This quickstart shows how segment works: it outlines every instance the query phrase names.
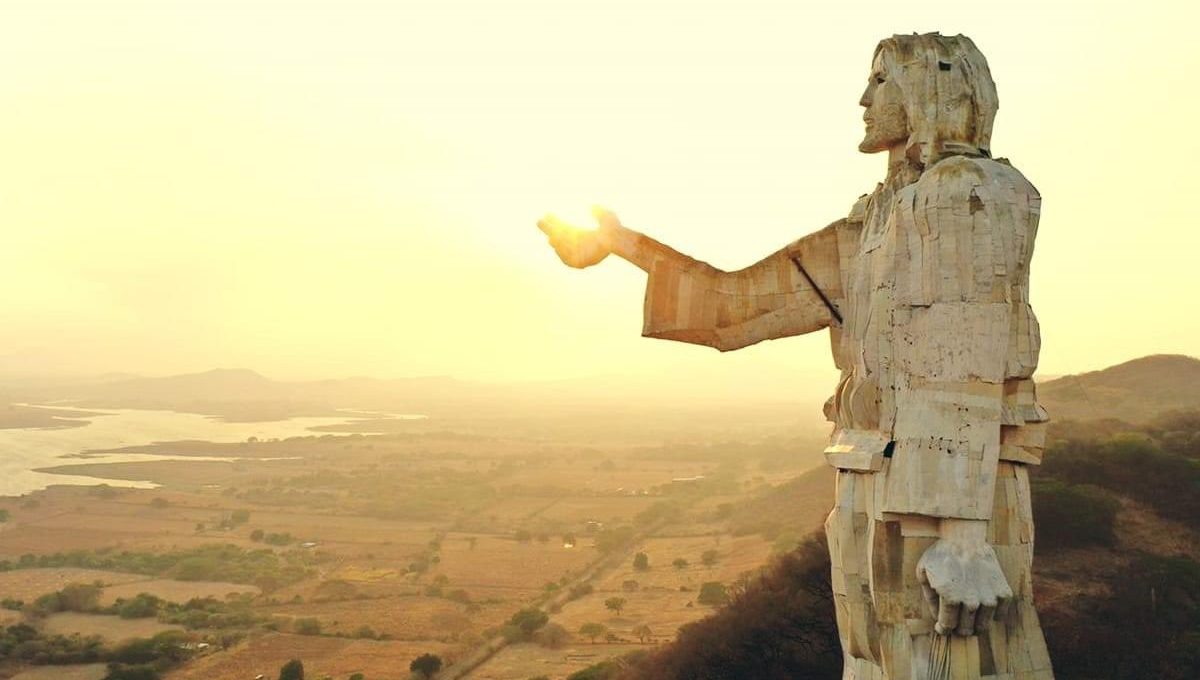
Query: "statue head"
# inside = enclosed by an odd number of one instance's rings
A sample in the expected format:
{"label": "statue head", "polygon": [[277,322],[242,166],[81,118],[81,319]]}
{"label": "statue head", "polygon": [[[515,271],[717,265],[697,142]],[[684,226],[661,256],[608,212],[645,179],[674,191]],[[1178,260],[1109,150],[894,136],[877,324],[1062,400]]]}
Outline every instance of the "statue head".
{"label": "statue head", "polygon": [[862,152],[873,153],[901,146],[910,162],[922,169],[929,167],[945,155],[967,153],[990,156],[990,137],[998,103],[995,87],[985,58],[968,37],[931,34],[897,35],[881,41],[876,49],[869,80],[859,104],[865,107],[866,132],[859,148]]}

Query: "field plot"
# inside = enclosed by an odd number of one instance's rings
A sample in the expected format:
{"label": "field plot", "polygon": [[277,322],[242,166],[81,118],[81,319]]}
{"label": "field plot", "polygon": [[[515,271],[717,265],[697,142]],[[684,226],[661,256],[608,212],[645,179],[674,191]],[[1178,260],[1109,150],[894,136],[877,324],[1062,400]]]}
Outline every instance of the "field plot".
{"label": "field plot", "polygon": [[441,562],[430,571],[426,581],[442,574],[449,579],[449,588],[480,586],[540,589],[547,581],[557,581],[563,576],[581,569],[597,557],[596,551],[589,548],[564,548],[560,540],[553,540],[543,543],[532,541],[521,543],[508,538],[480,537],[472,548],[466,541],[445,541],[440,552]]}
{"label": "field plot", "polygon": [[320,621],[322,632],[353,635],[366,625],[376,633],[385,633],[398,640],[429,640],[455,641],[466,632],[478,633],[489,627],[499,625],[508,619],[518,607],[514,605],[496,604],[482,605],[480,611],[469,614],[465,613],[466,606],[446,599],[420,596],[359,599],[333,602],[294,604],[260,608],[261,613],[291,618],[312,617]]}
{"label": "field plot", "polygon": [[[626,580],[636,580],[641,588],[665,588],[676,591],[681,586],[697,589],[703,582],[718,581],[728,584],[745,571],[749,571],[768,563],[773,545],[757,535],[737,537],[719,535],[692,537],[654,537],[645,539],[635,550],[646,553],[651,567],[648,571],[635,571],[629,559],[597,585],[599,591],[620,591]],[[716,550],[716,561],[711,567],[702,564],[702,557],[707,550]],[[677,559],[687,560],[687,567],[680,569],[672,564]]]}
{"label": "field plot", "polygon": [[129,599],[141,593],[149,593],[170,602],[183,603],[193,598],[211,597],[223,601],[228,594],[245,593],[258,593],[259,589],[255,586],[222,582],[182,581],[167,579],[150,579],[105,587],[101,595],[100,604],[105,607],[119,598]]}
{"label": "field plot", "polygon": [[2,534],[3,539],[0,543],[0,559],[15,559],[26,553],[39,554],[51,554],[67,550],[120,546],[145,535],[134,532],[116,530],[95,532],[77,528],[52,528],[23,524],[11,528]]}
{"label": "field plot", "polygon": [[558,501],[560,499],[534,496],[519,496],[500,499],[490,505],[481,512],[480,516],[488,519],[497,524],[519,527]]}
{"label": "field plot", "polygon": [[108,673],[106,664],[98,663],[94,664],[47,666],[32,668],[21,672],[11,677],[10,680],[102,680]]}
{"label": "field plot", "polygon": [[609,497],[582,497],[561,499],[537,515],[537,519],[566,524],[581,525],[591,520],[607,523],[618,524],[631,521],[633,517],[661,500],[660,498],[645,496],[611,496]]}
{"label": "field plot", "polygon": [[6,627],[20,623],[24,618],[23,614],[19,611],[15,611],[6,609],[0,609],[0,627]]}
{"label": "field plot", "polygon": [[556,649],[549,649],[533,644],[524,643],[507,646],[486,662],[466,676],[466,680],[519,680],[542,675],[552,678],[561,678],[590,665],[615,657],[636,649],[652,649],[652,645],[624,644],[592,644],[570,645]]}
{"label": "field plot", "polygon": [[592,493],[598,492],[611,493],[619,490],[628,493],[668,484],[675,478],[684,478],[707,474],[717,466],[712,463],[682,460],[676,461],[650,461],[615,458],[604,464],[599,459],[575,460],[522,467],[505,476],[502,485],[550,486]]}
{"label": "field plot", "polygon": [[165,680],[248,680],[261,673],[269,678],[278,677],[280,666],[294,658],[303,659],[306,677],[321,678],[328,674],[341,679],[358,672],[369,678],[406,678],[411,660],[424,653],[444,654],[454,646],[431,641],[419,642],[353,640],[330,637],[271,634],[252,639],[227,651],[204,656],[166,675]]}
{"label": "field plot", "polygon": [[589,623],[599,623],[623,640],[634,641],[638,639],[632,630],[642,625],[649,626],[652,640],[657,642],[673,640],[680,626],[708,616],[714,609],[696,602],[697,590],[682,592],[677,590],[656,589],[620,594],[626,601],[619,615],[606,607],[605,602],[614,593],[596,593],[564,605],[561,612],[553,616],[552,620],[565,628],[574,635],[577,641],[586,642],[586,637],[579,634],[580,627]]}
{"label": "field plot", "polygon": [[61,612],[45,617],[42,626],[47,633],[66,635],[79,634],[85,636],[94,635],[99,636],[110,642],[116,642],[133,638],[150,637],[167,630],[183,630],[179,627],[163,624],[152,618],[140,619],[124,619],[114,616]]}
{"label": "field plot", "polygon": [[65,568],[51,568],[49,569],[21,569],[0,573],[0,598],[9,597],[27,602],[31,602],[42,595],[60,590],[69,583],[92,583],[98,581],[116,586],[132,583],[148,581],[147,577],[143,575],[87,569]]}

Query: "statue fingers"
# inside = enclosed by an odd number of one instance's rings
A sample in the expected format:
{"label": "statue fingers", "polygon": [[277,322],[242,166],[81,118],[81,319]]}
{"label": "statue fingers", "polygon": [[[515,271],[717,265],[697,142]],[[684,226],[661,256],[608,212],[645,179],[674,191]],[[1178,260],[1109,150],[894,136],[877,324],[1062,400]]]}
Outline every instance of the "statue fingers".
{"label": "statue fingers", "polygon": [[951,601],[945,597],[941,597],[937,619],[935,626],[935,632],[940,635],[948,635],[953,633],[957,628],[962,607],[961,603]]}
{"label": "statue fingers", "polygon": [[998,598],[998,602],[996,607],[995,620],[1003,622],[1008,618],[1015,604],[1013,597],[1006,597],[1004,598]]}
{"label": "statue fingers", "polygon": [[976,617],[980,606],[978,602],[965,602],[962,606],[956,631],[956,634],[960,636],[970,636],[975,634]]}
{"label": "statue fingers", "polygon": [[937,619],[939,612],[939,597],[936,591],[927,583],[922,583],[921,586],[924,599],[927,605],[929,614],[931,618]]}
{"label": "statue fingers", "polygon": [[982,633],[990,629],[992,623],[996,615],[997,606],[994,603],[990,605],[986,604],[981,605],[977,613],[975,627],[977,632]]}

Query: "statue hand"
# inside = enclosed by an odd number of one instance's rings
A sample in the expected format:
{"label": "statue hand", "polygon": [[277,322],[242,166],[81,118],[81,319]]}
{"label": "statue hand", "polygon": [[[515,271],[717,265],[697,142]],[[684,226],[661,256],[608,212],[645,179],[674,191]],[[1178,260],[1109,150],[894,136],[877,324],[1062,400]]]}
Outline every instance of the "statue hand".
{"label": "statue hand", "polygon": [[538,222],[538,227],[547,235],[549,242],[561,260],[569,266],[582,269],[597,264],[610,254],[611,248],[606,231],[613,224],[620,224],[611,212],[598,209],[593,212],[601,228],[597,230],[585,230],[569,225],[552,215],[548,215]]}
{"label": "statue hand", "polygon": [[[997,615],[1011,600],[1013,593],[1000,567],[994,549],[976,529],[986,529],[986,522],[963,522],[980,525],[967,532],[942,530],[942,537],[922,555],[917,566],[917,576],[932,615],[936,619],[935,632],[941,635],[954,634],[968,636],[988,629]],[[943,520],[943,524],[955,522],[955,520]]]}

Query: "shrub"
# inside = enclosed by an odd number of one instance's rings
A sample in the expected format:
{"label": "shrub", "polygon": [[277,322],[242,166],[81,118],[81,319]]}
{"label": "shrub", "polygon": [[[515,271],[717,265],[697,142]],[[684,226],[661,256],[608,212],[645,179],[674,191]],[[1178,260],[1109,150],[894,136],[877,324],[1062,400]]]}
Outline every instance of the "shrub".
{"label": "shrub", "polygon": [[558,648],[565,644],[569,638],[569,634],[563,626],[555,623],[548,623],[540,629],[534,635],[534,641],[543,646],[549,648]]}
{"label": "shrub", "polygon": [[292,659],[287,662],[281,667],[279,675],[279,680],[304,680],[304,670],[302,661],[298,659]]}
{"label": "shrub", "polygon": [[519,611],[510,618],[508,625],[517,629],[520,633],[521,639],[529,639],[535,631],[546,625],[549,620],[548,614],[536,608],[527,608]]}
{"label": "shrub", "polygon": [[319,635],[321,632],[321,624],[316,618],[298,618],[293,623],[293,628],[296,633],[303,635]]}
{"label": "shrub", "polygon": [[442,659],[436,655],[428,653],[419,656],[410,663],[410,671],[420,674],[427,678],[432,676],[438,672],[442,666]]}
{"label": "shrub", "polygon": [[718,606],[724,604],[728,601],[728,593],[726,588],[721,582],[707,582],[702,584],[697,600],[702,604],[713,606]]}
{"label": "shrub", "polygon": [[158,671],[154,666],[147,664],[142,664],[126,666],[115,664],[111,664],[103,680],[160,680],[160,675]]}
{"label": "shrub", "polygon": [[1090,485],[1074,485],[1052,480],[1039,480],[1032,485],[1032,500],[1034,515],[1036,519],[1036,539],[1039,550],[1051,550],[1092,545],[1112,546],[1115,540],[1115,519],[1120,507],[1119,501],[1101,488]]}
{"label": "shrub", "polygon": [[647,571],[650,567],[648,556],[643,552],[637,552],[633,561],[633,568],[638,571]]}

